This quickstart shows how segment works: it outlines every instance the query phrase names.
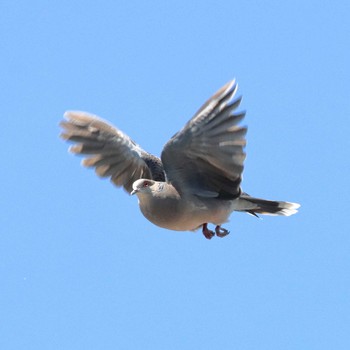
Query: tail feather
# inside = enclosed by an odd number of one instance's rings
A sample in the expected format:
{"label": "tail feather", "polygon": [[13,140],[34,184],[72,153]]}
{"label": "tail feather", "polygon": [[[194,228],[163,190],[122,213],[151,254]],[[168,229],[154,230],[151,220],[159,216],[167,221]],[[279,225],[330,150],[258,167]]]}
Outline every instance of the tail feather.
{"label": "tail feather", "polygon": [[276,201],[266,200],[258,198],[252,197],[244,193],[240,198],[238,211],[244,211],[249,213],[255,216],[259,216],[257,214],[269,215],[276,216],[290,216],[298,212],[298,208],[299,208],[301,204],[281,201]]}

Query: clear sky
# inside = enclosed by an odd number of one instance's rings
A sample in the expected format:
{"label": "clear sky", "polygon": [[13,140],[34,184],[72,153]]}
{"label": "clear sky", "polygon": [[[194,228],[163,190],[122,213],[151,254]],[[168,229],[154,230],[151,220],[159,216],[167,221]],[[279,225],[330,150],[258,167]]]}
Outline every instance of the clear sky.
{"label": "clear sky", "polygon": [[[0,69],[2,129],[0,154],[2,161],[0,197],[0,349],[7,349],[260,349],[350,349],[350,239],[349,220],[350,20],[349,1],[87,1],[17,1],[1,0],[0,5]],[[58,124],[65,110],[76,109],[94,113],[112,122],[150,152],[159,155],[165,142],[179,130],[208,97],[234,76],[237,80],[249,131],[243,189],[254,196],[299,202],[302,206],[299,214],[291,217],[265,217],[262,221],[245,214],[234,213],[226,227],[232,232],[227,238],[206,240],[201,233],[167,231],[150,224],[138,210],[137,200],[80,165],[80,159],[67,153],[67,145],[58,138]]]}

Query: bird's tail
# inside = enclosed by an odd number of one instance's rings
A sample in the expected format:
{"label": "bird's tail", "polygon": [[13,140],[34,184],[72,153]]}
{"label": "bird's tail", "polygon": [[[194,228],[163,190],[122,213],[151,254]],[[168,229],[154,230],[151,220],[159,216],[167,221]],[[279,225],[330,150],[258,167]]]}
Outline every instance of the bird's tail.
{"label": "bird's tail", "polygon": [[244,193],[239,199],[238,209],[234,209],[238,211],[243,211],[255,216],[259,216],[257,214],[269,215],[276,216],[289,216],[297,213],[300,204],[296,203],[287,202],[281,201],[274,201],[268,200],[252,197]]}

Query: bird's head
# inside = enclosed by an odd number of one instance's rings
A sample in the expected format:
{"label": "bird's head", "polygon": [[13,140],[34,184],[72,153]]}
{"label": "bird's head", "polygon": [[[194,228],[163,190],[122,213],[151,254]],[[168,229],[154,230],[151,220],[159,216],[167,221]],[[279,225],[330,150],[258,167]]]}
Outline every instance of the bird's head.
{"label": "bird's head", "polygon": [[138,194],[152,194],[153,187],[155,186],[156,182],[156,181],[148,179],[139,179],[135,181],[132,186],[133,188],[133,192],[132,190],[131,195]]}

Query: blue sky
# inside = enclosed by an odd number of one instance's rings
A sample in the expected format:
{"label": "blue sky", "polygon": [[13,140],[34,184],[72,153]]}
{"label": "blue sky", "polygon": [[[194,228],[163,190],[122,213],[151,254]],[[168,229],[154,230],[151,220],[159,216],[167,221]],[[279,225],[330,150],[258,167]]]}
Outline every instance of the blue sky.
{"label": "blue sky", "polygon": [[[350,96],[349,1],[208,1],[204,3],[183,1],[154,2],[132,1],[3,1],[0,5],[2,143],[0,265],[0,349],[349,349],[350,302],[349,253],[349,134]],[[232,233],[224,239],[207,240],[199,233],[167,231],[154,226],[141,215],[135,198],[97,178],[93,171],[81,168],[79,159],[67,153],[67,145],[58,138],[58,124],[65,110],[77,109],[95,113],[115,124],[150,152],[159,155],[164,144],[193,114],[212,93],[233,77],[237,78],[249,129],[243,189],[254,196],[299,202],[303,205],[299,214],[288,218],[265,217],[263,221],[240,213],[233,214],[227,227]]]}

